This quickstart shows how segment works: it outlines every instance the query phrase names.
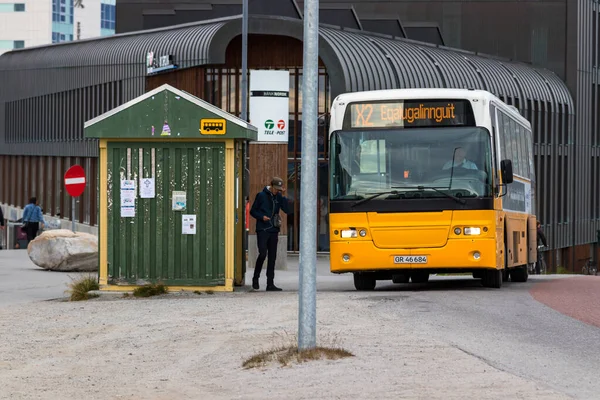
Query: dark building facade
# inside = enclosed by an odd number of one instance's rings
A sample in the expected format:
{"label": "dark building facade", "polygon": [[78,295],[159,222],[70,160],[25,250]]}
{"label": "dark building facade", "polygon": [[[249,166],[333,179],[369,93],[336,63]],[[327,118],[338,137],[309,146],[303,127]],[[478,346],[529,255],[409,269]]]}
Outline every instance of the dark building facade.
{"label": "dark building facade", "polygon": [[[576,269],[591,255],[600,225],[600,202],[596,182],[600,175],[595,68],[597,56],[591,34],[597,30],[597,10],[583,1],[574,2],[436,1],[370,1],[321,2],[319,114],[326,116],[332,98],[345,91],[411,87],[485,88],[516,107],[533,123],[535,162],[538,179],[538,218],[542,220],[553,250],[548,263]],[[95,180],[97,144],[82,138],[82,123],[166,82],[238,115],[241,107],[240,88],[241,5],[231,1],[159,2],[120,0],[117,6],[117,36],[11,52],[0,57],[0,177],[0,203],[22,207],[31,193],[40,192],[49,212],[70,215],[70,204],[62,188],[61,177],[65,166],[78,161],[88,166],[90,189],[79,204],[76,217],[83,223],[95,225]],[[290,142],[286,145],[250,146],[251,193],[257,191],[275,169],[260,160],[270,159],[287,179],[291,198],[299,200],[299,176],[301,168],[302,3],[250,1],[250,18],[249,69],[286,69],[290,71]],[[145,74],[145,53],[174,54],[180,69],[152,77]],[[319,197],[327,197],[327,125],[325,117],[319,131]],[[287,250],[298,250],[298,201],[294,201],[294,214],[287,220]],[[582,67],[573,69],[569,53]],[[210,21],[206,20],[227,15],[239,16]],[[504,24],[494,21],[507,14]],[[486,56],[478,52],[491,53],[498,57]]]}

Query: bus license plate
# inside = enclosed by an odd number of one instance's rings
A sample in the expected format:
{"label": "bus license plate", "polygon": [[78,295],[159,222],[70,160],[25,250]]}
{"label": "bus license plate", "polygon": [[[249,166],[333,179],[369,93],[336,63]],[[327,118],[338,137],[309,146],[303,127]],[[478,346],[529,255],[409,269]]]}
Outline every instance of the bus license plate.
{"label": "bus license plate", "polygon": [[426,264],[427,262],[427,256],[394,256],[394,263],[397,264]]}

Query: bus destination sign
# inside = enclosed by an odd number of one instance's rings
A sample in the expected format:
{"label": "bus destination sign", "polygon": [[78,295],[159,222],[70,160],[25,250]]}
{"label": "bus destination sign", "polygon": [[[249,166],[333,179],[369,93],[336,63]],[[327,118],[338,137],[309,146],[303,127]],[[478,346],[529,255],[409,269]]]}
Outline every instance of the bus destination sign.
{"label": "bus destination sign", "polygon": [[348,129],[373,128],[399,128],[422,127],[451,126],[475,126],[474,117],[471,105],[468,100],[428,100],[418,101],[410,100],[408,101],[381,101],[352,103],[347,107],[344,122],[344,128]]}

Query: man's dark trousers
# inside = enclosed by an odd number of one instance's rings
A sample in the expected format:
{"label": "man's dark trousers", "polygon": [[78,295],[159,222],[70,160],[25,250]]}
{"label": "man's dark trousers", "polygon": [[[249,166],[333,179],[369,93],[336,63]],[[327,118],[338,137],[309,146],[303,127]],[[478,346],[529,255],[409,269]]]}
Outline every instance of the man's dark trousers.
{"label": "man's dark trousers", "polygon": [[274,274],[277,251],[278,237],[278,232],[259,231],[257,234],[257,241],[259,253],[256,263],[253,277],[255,281],[259,278],[265,258],[268,256],[267,273],[267,285],[271,285],[274,284]]}

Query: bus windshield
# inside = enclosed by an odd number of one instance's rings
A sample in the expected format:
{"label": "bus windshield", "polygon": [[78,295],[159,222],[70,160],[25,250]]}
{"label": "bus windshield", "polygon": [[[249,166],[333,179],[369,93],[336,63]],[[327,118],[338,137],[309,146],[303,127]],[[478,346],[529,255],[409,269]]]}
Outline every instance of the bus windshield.
{"label": "bus windshield", "polygon": [[490,197],[492,193],[492,164],[491,137],[486,129],[478,127],[447,127],[435,128],[337,131],[331,134],[330,159],[331,183],[330,188],[331,200],[353,200],[362,199],[380,193],[379,199],[413,198],[413,193],[418,193],[418,198],[437,198],[451,196],[470,198]]}

